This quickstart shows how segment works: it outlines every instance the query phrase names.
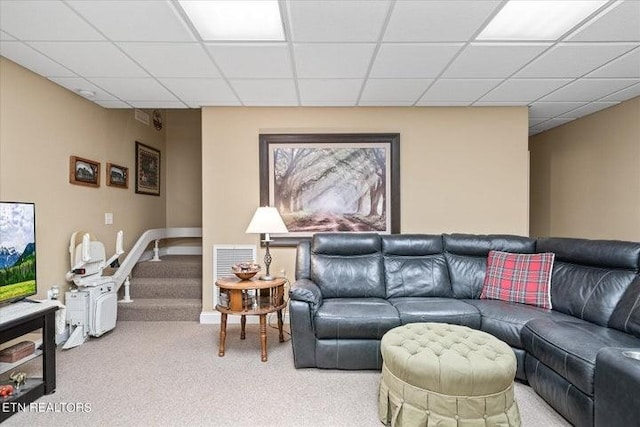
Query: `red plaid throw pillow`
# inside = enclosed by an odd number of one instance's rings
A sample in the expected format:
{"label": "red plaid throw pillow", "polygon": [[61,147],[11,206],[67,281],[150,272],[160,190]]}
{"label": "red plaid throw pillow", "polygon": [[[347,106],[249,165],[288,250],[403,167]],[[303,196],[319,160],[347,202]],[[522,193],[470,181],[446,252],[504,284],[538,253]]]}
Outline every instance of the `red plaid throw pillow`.
{"label": "red plaid throw pillow", "polygon": [[551,309],[550,285],[551,281],[551,275],[554,259],[554,253],[524,254],[518,254],[496,251],[489,251],[486,274],[480,299],[496,299],[505,301],[522,303],[536,306]]}

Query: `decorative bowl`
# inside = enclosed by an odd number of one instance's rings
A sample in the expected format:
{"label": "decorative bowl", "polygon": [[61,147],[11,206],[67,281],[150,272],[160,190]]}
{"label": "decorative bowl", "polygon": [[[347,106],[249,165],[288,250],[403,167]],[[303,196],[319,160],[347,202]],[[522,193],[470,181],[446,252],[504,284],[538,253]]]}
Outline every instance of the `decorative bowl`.
{"label": "decorative bowl", "polygon": [[258,273],[261,269],[260,265],[250,262],[243,262],[245,263],[240,263],[232,266],[232,271],[239,279],[243,280],[247,280],[251,278]]}

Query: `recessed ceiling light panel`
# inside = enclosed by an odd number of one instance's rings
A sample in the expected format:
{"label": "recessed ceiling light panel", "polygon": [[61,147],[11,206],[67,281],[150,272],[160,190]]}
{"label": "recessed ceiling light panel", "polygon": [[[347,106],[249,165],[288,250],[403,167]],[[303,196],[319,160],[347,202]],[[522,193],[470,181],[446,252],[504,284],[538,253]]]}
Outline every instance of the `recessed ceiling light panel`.
{"label": "recessed ceiling light panel", "polygon": [[607,3],[607,0],[510,0],[498,13],[478,36],[477,40],[555,40]]}
{"label": "recessed ceiling light panel", "polygon": [[180,5],[204,41],[285,41],[284,32],[277,0],[179,0]]}

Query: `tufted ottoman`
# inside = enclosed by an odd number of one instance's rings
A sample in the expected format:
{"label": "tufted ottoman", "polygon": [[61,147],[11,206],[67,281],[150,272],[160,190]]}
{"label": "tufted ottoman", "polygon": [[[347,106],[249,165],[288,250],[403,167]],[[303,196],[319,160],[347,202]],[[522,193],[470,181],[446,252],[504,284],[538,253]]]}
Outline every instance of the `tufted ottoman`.
{"label": "tufted ottoman", "polygon": [[511,348],[505,343],[486,333],[465,327],[440,323],[412,323],[389,330],[381,339],[381,351],[383,359],[382,376],[379,392],[379,418],[383,423],[398,426],[520,426],[520,418],[517,404],[514,399],[513,382],[516,370],[516,358]]}

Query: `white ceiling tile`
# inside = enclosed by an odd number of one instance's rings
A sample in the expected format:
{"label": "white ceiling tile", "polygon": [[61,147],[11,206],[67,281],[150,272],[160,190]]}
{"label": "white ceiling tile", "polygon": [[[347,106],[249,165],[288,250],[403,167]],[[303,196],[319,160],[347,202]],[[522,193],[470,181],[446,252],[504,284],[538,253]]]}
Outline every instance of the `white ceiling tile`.
{"label": "white ceiling tile", "polygon": [[189,28],[170,1],[146,0],[126,1],[118,0],[71,0],[66,2],[110,39],[116,41],[164,41],[169,42],[192,41],[196,40]]}
{"label": "white ceiling tile", "polygon": [[[92,101],[116,101],[117,99],[109,93],[82,78],[76,77],[51,77],[50,80],[81,96],[82,96]],[[80,90],[86,90],[94,92],[94,96],[90,98],[86,97],[79,93]]]}
{"label": "white ceiling tile", "polygon": [[433,81],[432,79],[369,79],[366,84],[361,97],[360,102],[379,102],[383,101],[387,102],[392,101],[409,102],[413,103],[419,99],[425,90]]}
{"label": "white ceiling tile", "polygon": [[496,107],[501,106],[499,107],[510,106],[508,107],[517,106],[528,106],[530,102],[520,101],[513,101],[509,102],[505,101],[477,101],[473,103],[473,106],[492,106]]}
{"label": "white ceiling tile", "polygon": [[568,83],[572,81],[571,79],[509,79],[484,96],[480,101],[487,102],[505,101],[524,102],[532,102]]}
{"label": "white ceiling tile", "polygon": [[467,41],[474,33],[478,32],[481,25],[490,15],[500,3],[499,1],[428,1],[398,0],[395,4],[383,41]]}
{"label": "white ceiling tile", "polygon": [[603,40],[614,41],[640,41],[640,2],[636,0],[631,1],[617,2],[612,6],[579,29],[566,39],[573,41],[599,41]]}
{"label": "white ceiling tile", "polygon": [[452,44],[392,44],[386,43],[381,45],[372,68],[370,76],[374,78],[426,78],[438,76],[463,45],[462,43]]}
{"label": "white ceiling tile", "polygon": [[346,42],[373,42],[377,41],[386,17],[390,2],[386,0],[349,1],[339,0],[322,1],[293,1],[287,2],[291,24],[292,42],[331,42],[335,41]]}
{"label": "white ceiling tile", "polygon": [[632,43],[560,43],[552,48],[516,74],[516,77],[553,78],[574,78],[583,76],[596,68],[634,48],[636,45]]}
{"label": "white ceiling tile", "polygon": [[106,39],[87,23],[62,2],[47,0],[33,0],[29,1],[19,0],[3,0],[0,4],[0,29],[21,40],[32,41],[91,40],[95,41]]}
{"label": "white ceiling tile", "polygon": [[228,78],[291,78],[293,74],[290,58],[287,45],[282,43],[276,44],[209,44],[206,46],[215,61],[220,68],[222,73]]}
{"label": "white ceiling tile", "polygon": [[585,105],[585,102],[536,102],[529,107],[529,118],[549,118],[559,116],[567,112]]}
{"label": "white ceiling tile", "polygon": [[415,104],[418,106],[425,107],[465,107],[470,106],[473,102],[465,102],[445,101],[419,101]]}
{"label": "white ceiling tile", "polygon": [[120,99],[132,103],[132,101],[178,101],[173,95],[155,80],[150,78],[105,78],[99,77],[90,79],[91,82],[109,92]]}
{"label": "white ceiling tile", "polygon": [[590,73],[585,77],[594,77],[633,78],[640,78],[640,46],[632,51],[625,54]]}
{"label": "white ceiling tile", "polygon": [[150,43],[119,43],[118,45],[128,55],[150,73],[156,77],[179,77],[188,78],[207,77],[211,78],[220,76],[219,72],[203,48],[198,43]]}
{"label": "white ceiling tile", "polygon": [[495,79],[466,79],[462,80],[452,79],[439,79],[432,85],[420,101],[423,102],[443,101],[452,102],[473,102],[499,84],[503,80]]}
{"label": "white ceiling tile", "polygon": [[16,39],[5,32],[4,31],[0,31],[0,41],[16,40]]}
{"label": "white ceiling tile", "polygon": [[358,104],[359,106],[368,107],[386,107],[390,106],[403,107],[410,107],[414,105],[414,101],[367,101],[361,100]]}
{"label": "white ceiling tile", "polygon": [[547,120],[535,126],[529,127],[529,134],[530,136],[550,129],[567,123],[572,121],[576,119],[570,118],[555,118],[553,119]]}
{"label": "white ceiling tile", "polygon": [[463,50],[444,73],[442,77],[449,78],[493,78],[508,77],[530,61],[550,46],[550,44],[533,43],[527,44],[503,43],[472,43]]}
{"label": "white ceiling tile", "polygon": [[58,76],[75,76],[75,73],[67,69],[54,61],[43,55],[21,42],[15,41],[0,41],[0,55],[1,55],[32,71],[45,77]]}
{"label": "white ceiling tile", "polygon": [[246,79],[244,80],[231,80],[230,83],[238,94],[243,104],[249,106],[264,106],[268,105],[279,106],[289,106],[298,105],[297,96],[293,79]]}
{"label": "white ceiling tile", "polygon": [[635,97],[640,95],[640,84],[635,85],[617,92],[611,95],[604,97],[598,101],[616,101],[621,102]]}
{"label": "white ceiling tile", "polygon": [[562,115],[561,118],[577,118],[585,116],[610,107],[619,104],[616,102],[592,102],[581,107]]}
{"label": "white ceiling tile", "polygon": [[122,108],[127,109],[132,108],[132,106],[122,101],[110,101],[106,100],[102,101],[98,100],[100,101],[95,101],[95,103],[105,108]]}
{"label": "white ceiling tile", "polygon": [[537,118],[533,119],[529,119],[529,127],[532,127],[542,123],[550,119],[548,118]]}
{"label": "white ceiling tile", "polygon": [[139,77],[146,76],[148,74],[112,44],[105,42],[32,42],[31,46],[79,75],[86,77]]}
{"label": "white ceiling tile", "polygon": [[179,101],[131,101],[131,105],[135,108],[148,109],[162,108],[163,109],[182,109],[187,108],[185,104]]}
{"label": "white ceiling tile", "polygon": [[333,101],[342,105],[356,105],[357,100],[363,81],[362,79],[301,79],[297,82],[300,93],[300,99],[302,105],[320,104],[325,105],[330,105]]}
{"label": "white ceiling tile", "polygon": [[588,79],[584,78],[575,81],[542,98],[541,101],[547,102],[550,101],[589,101],[598,99],[611,94],[640,82],[638,79]]}
{"label": "white ceiling tile", "polygon": [[182,100],[186,102],[202,102],[207,101],[208,104],[222,105],[230,103],[226,105],[239,105],[239,100],[224,79],[205,79],[161,78],[160,81],[164,86]]}
{"label": "white ceiling tile", "polygon": [[356,44],[345,43],[343,44],[294,44],[294,51],[297,74],[298,78],[362,78],[366,75],[375,45],[370,43]]}

